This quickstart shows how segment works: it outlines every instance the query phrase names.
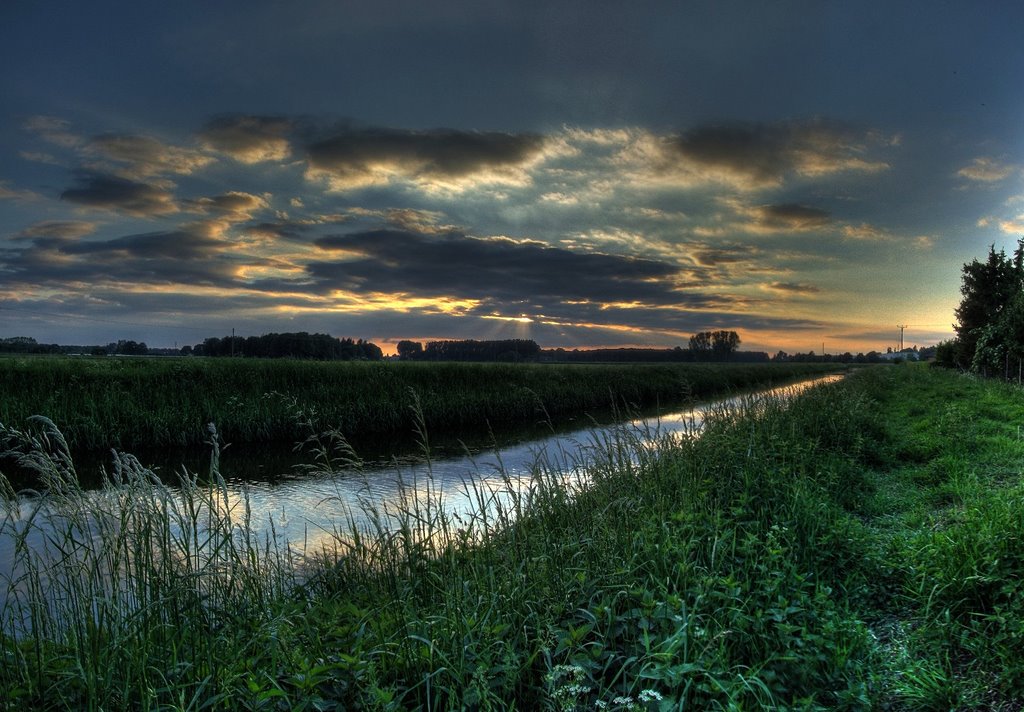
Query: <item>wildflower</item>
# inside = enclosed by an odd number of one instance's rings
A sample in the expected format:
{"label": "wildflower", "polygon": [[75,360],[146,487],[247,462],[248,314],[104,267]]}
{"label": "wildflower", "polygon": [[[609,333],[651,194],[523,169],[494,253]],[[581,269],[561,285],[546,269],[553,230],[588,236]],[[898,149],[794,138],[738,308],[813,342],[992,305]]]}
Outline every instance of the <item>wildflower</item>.
{"label": "wildflower", "polygon": [[639,693],[638,697],[640,702],[646,703],[649,702],[662,700],[662,695],[654,689],[645,689]]}

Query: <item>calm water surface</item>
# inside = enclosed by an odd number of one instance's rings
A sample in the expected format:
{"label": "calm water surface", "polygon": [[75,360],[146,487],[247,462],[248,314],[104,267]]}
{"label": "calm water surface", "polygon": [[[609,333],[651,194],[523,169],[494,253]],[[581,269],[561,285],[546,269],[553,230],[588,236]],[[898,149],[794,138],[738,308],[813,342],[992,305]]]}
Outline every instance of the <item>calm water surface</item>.
{"label": "calm water surface", "polygon": [[[364,529],[394,524],[386,516],[375,525],[369,512],[394,512],[415,495],[420,506],[442,507],[456,525],[483,511],[494,511],[520,488],[528,486],[536,469],[585,484],[586,463],[602,451],[601,442],[624,435],[646,441],[667,436],[696,437],[708,412],[764,397],[789,398],[812,386],[838,381],[841,375],[831,375],[737,397],[710,402],[680,411],[608,425],[587,427],[495,447],[469,446],[454,455],[449,446],[427,458],[421,452],[376,457],[356,467],[294,467],[296,458],[312,464],[312,453],[270,452],[264,457],[229,447],[222,452],[221,469],[225,482],[219,499],[239,522],[246,516],[249,530],[263,538],[271,537],[279,546],[285,542],[299,555],[333,548],[338,536],[344,537],[355,527]],[[24,530],[32,511],[38,508],[24,542],[34,551],[44,551],[48,535],[65,521],[59,513],[50,510],[46,498],[22,496],[16,509],[9,504],[0,531],[0,599],[6,582],[16,575],[14,533]]]}
{"label": "calm water surface", "polygon": [[791,397],[811,386],[838,381],[841,375],[829,375],[789,385],[711,402],[667,414],[599,427],[593,426],[493,448],[466,447],[461,454],[434,455],[429,462],[418,452],[364,462],[360,470],[302,473],[295,471],[280,477],[253,481],[250,476],[231,475],[231,447],[222,454],[221,465],[227,481],[229,502],[249,501],[252,527],[264,532],[272,525],[277,535],[287,538],[296,548],[317,548],[331,539],[336,527],[347,528],[351,519],[358,526],[368,525],[365,508],[397,503],[413,490],[439,504],[453,517],[465,517],[478,510],[480,492],[501,493],[517,483],[527,484],[536,466],[569,474],[582,472],[587,461],[607,438],[623,433],[646,440],[667,435],[687,435],[699,432],[705,414],[713,409],[737,405],[745,399],[769,397]]}

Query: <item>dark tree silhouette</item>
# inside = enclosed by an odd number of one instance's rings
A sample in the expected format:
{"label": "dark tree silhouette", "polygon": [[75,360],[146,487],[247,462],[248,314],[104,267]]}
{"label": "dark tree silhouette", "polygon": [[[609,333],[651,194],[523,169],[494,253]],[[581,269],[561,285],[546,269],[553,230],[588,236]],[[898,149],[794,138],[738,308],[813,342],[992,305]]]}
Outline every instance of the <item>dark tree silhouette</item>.
{"label": "dark tree silhouette", "polygon": [[401,340],[396,345],[397,354],[401,360],[415,360],[423,356],[423,347],[422,343],[409,340]]}
{"label": "dark tree silhouette", "polygon": [[695,360],[729,360],[738,349],[741,339],[735,331],[718,330],[716,331],[704,331],[692,335],[689,340],[689,347],[694,356]]}
{"label": "dark tree silhouette", "polygon": [[381,360],[384,352],[375,344],[361,339],[355,341],[350,338],[336,338],[326,334],[292,333],[272,333],[244,338],[226,336],[222,338],[211,337],[192,347],[192,354],[199,356],[237,356],[271,358],[292,358],[322,360]]}
{"label": "dark tree silhouette", "polygon": [[694,353],[698,360],[702,360],[705,356],[710,354],[711,348],[711,331],[704,331],[692,335],[689,340],[689,350]]}
{"label": "dark tree silhouette", "polygon": [[430,361],[537,361],[540,353],[540,347],[533,340],[511,339],[487,341],[465,340],[436,341],[428,342],[420,358]]}
{"label": "dark tree silhouette", "polygon": [[740,342],[740,338],[735,331],[718,330],[711,334],[711,347],[716,360],[728,360],[738,350]]}

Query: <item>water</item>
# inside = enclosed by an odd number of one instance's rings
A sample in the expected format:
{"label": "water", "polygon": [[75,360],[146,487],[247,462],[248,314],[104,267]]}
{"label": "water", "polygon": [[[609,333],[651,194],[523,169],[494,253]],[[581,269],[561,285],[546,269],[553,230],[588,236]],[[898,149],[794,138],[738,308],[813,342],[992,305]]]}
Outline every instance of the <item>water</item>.
{"label": "water", "polygon": [[[442,508],[454,528],[480,522],[480,516],[514,515],[513,504],[532,483],[538,469],[580,487],[586,484],[587,463],[603,452],[602,444],[625,435],[641,444],[660,437],[696,437],[708,412],[764,397],[790,398],[812,386],[839,380],[843,376],[833,375],[708,403],[671,413],[602,426],[594,426],[490,448],[470,446],[455,454],[446,449],[440,454],[408,453],[363,462],[357,467],[341,467],[336,463],[310,463],[311,454],[302,455],[308,467],[296,469],[287,461],[270,458],[261,463],[234,457],[230,447],[222,455],[223,484],[209,500],[220,511],[205,513],[216,516],[228,515],[249,534],[278,548],[287,545],[292,555],[300,557],[334,549],[354,531],[395,528],[397,510],[418,508],[431,518]],[[101,547],[111,522],[118,526],[116,496],[97,489],[78,502],[78,516],[70,517],[54,508],[48,498],[23,495],[0,511],[0,612],[9,600],[25,593],[13,584],[22,572],[15,563],[26,559],[15,555],[18,535],[43,571],[51,569],[69,577],[68,552],[55,552],[47,542],[65,540],[68,526],[76,527],[72,538],[83,541],[91,539]],[[235,468],[241,463],[248,463],[242,472]]]}
{"label": "water", "polygon": [[[742,396],[714,401],[654,418],[645,418],[599,427],[589,427],[490,449],[469,446],[463,453],[434,457],[429,461],[414,452],[390,460],[378,459],[364,463],[359,471],[317,471],[258,481],[227,476],[227,502],[238,509],[246,499],[251,510],[251,526],[260,533],[272,530],[299,550],[316,550],[332,544],[338,528],[370,525],[365,509],[399,502],[413,492],[438,504],[455,519],[467,519],[478,511],[481,491],[499,498],[511,486],[526,486],[538,465],[569,476],[584,471],[586,462],[605,439],[623,431],[644,441],[663,436],[686,435],[699,431],[705,414],[713,409],[738,405],[742,400],[760,397],[790,397],[812,386],[839,380],[840,375],[831,375]],[[222,456],[225,472],[231,455],[230,448]]]}

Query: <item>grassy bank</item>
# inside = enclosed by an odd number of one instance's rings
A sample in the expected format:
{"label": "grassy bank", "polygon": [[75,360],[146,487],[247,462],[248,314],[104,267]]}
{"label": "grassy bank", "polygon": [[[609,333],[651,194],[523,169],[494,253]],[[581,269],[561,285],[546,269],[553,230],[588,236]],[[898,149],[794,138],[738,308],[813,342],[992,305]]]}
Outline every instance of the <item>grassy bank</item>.
{"label": "grassy bank", "polygon": [[720,365],[682,364],[658,365],[532,365],[433,363],[322,362],[250,359],[148,358],[39,358],[0,358],[0,423],[21,426],[30,415],[44,414],[58,424],[73,449],[135,448],[201,444],[208,438],[204,425],[212,418],[227,442],[293,442],[306,436],[309,416],[315,429],[337,428],[351,439],[373,434],[413,432],[412,409],[415,392],[427,428],[433,433],[486,432],[488,425],[494,428],[578,415],[615,405],[646,406],[673,403],[835,369],[813,364]]}
{"label": "grassy bank", "polygon": [[[646,444],[623,433],[589,469],[587,488],[573,497],[574,483],[541,468],[524,492],[509,484],[509,499],[485,508],[462,530],[433,508],[429,490],[404,504],[399,529],[353,537],[339,530],[338,553],[312,566],[301,583],[288,560],[245,535],[244,508],[220,502],[217,489],[188,484],[179,498],[125,460],[119,485],[102,495],[80,493],[43,458],[66,516],[68,583],[53,568],[44,579],[60,591],[60,606],[29,606],[40,634],[16,641],[9,620],[0,649],[0,698],[12,709],[523,709],[576,710],[763,709],[1020,709],[1024,676],[1024,485],[1022,481],[1024,401],[1019,390],[922,368],[903,366],[859,372],[842,384],[813,389],[790,406],[770,402],[755,411],[722,413],[699,439]],[[23,603],[32,603],[42,575],[27,562]],[[107,533],[90,540],[74,535],[84,522]],[[1,524],[10,532],[29,519],[24,509]]]}

